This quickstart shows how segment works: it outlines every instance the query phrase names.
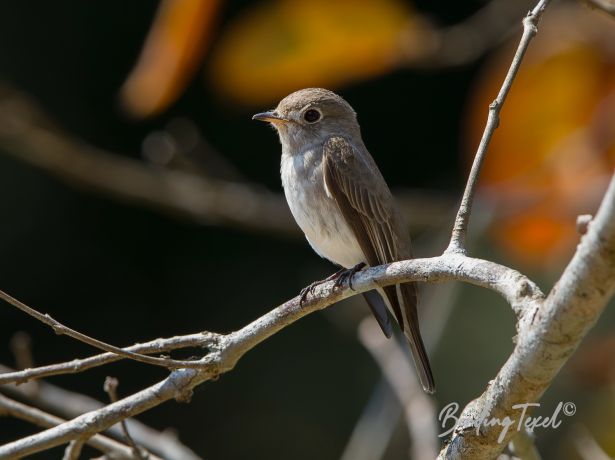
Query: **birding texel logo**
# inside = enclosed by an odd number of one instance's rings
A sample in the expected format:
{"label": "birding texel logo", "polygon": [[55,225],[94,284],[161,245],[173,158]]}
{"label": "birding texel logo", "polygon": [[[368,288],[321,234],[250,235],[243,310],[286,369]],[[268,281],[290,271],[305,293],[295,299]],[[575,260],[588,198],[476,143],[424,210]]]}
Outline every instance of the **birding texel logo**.
{"label": "birding texel logo", "polygon": [[[536,408],[540,407],[540,403],[524,403],[513,405],[512,409],[518,412],[518,417],[512,418],[508,416],[502,418],[492,417],[485,411],[477,415],[474,421],[466,429],[470,428],[475,430],[478,436],[481,426],[487,427],[500,426],[501,430],[498,439],[499,444],[503,441],[510,429],[518,431],[524,430],[532,433],[536,428],[549,428],[556,429],[562,424],[562,415],[568,417],[573,416],[576,412],[576,405],[572,402],[559,402],[550,416],[529,416],[527,411],[531,408]],[[459,417],[458,415],[460,406],[457,402],[453,402],[446,405],[439,413],[438,419],[444,431],[438,437],[444,437],[450,435],[458,428],[459,422]]]}

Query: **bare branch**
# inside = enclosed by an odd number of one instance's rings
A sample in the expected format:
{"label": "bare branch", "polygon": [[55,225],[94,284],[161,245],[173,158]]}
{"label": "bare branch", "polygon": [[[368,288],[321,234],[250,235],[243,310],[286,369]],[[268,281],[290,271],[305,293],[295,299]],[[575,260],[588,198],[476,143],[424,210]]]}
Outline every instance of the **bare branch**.
{"label": "bare branch", "polygon": [[[353,280],[354,291],[348,288],[335,289],[333,281],[318,286],[313,296],[308,296],[308,301],[303,304],[304,308],[299,307],[298,296],[270,312],[238,332],[224,336],[219,336],[208,344],[213,348],[225,348],[225,353],[236,349],[235,341],[237,336],[242,336],[241,346],[237,347],[237,359],[252,347],[292,322],[316,310],[324,308],[338,301],[356,294],[382,286],[410,281],[440,282],[458,280],[471,283],[491,289],[501,294],[519,316],[527,309],[528,301],[540,301],[544,296],[538,287],[530,280],[516,271],[495,263],[456,254],[452,254],[433,258],[408,260],[371,268],[358,273]],[[121,356],[150,364],[172,368],[194,368],[211,370],[211,362],[208,356],[196,361],[175,360],[164,358],[155,358],[100,342],[62,325],[48,315],[44,315],[0,290],[0,297],[16,307],[53,328],[72,337]],[[13,379],[23,380],[29,372],[31,377],[34,372],[27,370],[12,376]],[[245,349],[243,338],[254,339],[254,344]],[[283,323],[276,321],[276,315],[289,314]],[[56,371],[65,370],[71,366],[56,365]],[[258,326],[258,334],[253,334],[251,330]],[[0,373],[0,382],[16,380],[3,379]],[[90,368],[93,363],[94,357],[89,360]],[[216,371],[229,370],[224,367]]]}
{"label": "bare branch", "polygon": [[[31,423],[38,426],[47,428],[56,426],[66,422],[65,420],[37,409],[13,400],[1,394],[0,395],[0,415],[9,415],[14,417]],[[86,443],[99,450],[108,454],[113,458],[119,458],[140,460],[134,456],[131,448],[105,436],[96,434],[85,441]],[[152,460],[160,457],[152,456]]]}
{"label": "bare branch", "polygon": [[589,214],[584,214],[586,215],[579,215],[576,222],[577,232],[581,235],[585,234],[587,232],[588,226],[591,221],[593,217],[593,216]]}
{"label": "bare branch", "polygon": [[52,328],[56,334],[62,335],[63,334],[102,350],[113,353],[140,362],[163,367],[170,369],[187,368],[197,368],[202,367],[202,363],[196,361],[174,360],[175,359],[153,357],[126,350],[106,343],[70,328],[55,320],[48,314],[43,314],[6,293],[0,290],[0,298],[4,300],[8,303]]}
{"label": "bare branch", "polygon": [[[77,373],[123,359],[121,355],[109,352],[82,359],[75,359],[71,361],[16,371],[8,371],[0,365],[0,385],[11,383],[23,383],[28,381],[50,376]],[[160,338],[141,344],[137,344],[123,349],[124,351],[142,354],[157,354],[183,348],[196,347],[205,347],[216,343],[218,335],[213,333],[204,332],[162,339]]]}
{"label": "bare branch", "polygon": [[512,407],[520,402],[531,403],[539,399],[598,318],[615,290],[615,175],[604,197],[598,213],[589,225],[587,234],[583,236],[575,254],[550,294],[533,315],[525,315],[519,320],[517,343],[512,354],[483,394],[464,409],[451,441],[441,453],[440,458],[458,458],[491,459],[497,454],[514,433],[509,431],[501,443],[497,442],[502,427],[482,427],[477,431],[478,420],[485,415],[502,420],[507,416],[514,420],[518,413]]}
{"label": "bare branch", "polygon": [[233,368],[241,357],[255,346],[282,329],[308,314],[324,308],[343,299],[377,287],[411,281],[438,282],[460,280],[492,289],[505,297],[519,315],[525,317],[525,312],[532,311],[541,303],[543,295],[537,286],[518,272],[497,264],[456,254],[427,259],[416,259],[370,268],[357,274],[353,280],[354,291],[347,287],[336,289],[333,281],[318,286],[301,306],[298,296],[273,310],[236,332],[220,337],[218,345],[211,348],[209,353],[199,361],[202,365],[201,369],[181,369],[173,371],[168,378],[157,384],[99,410],[87,413],[64,424],[41,433],[18,440],[0,447],[0,456],[14,454],[25,455],[66,443],[80,435],[96,433],[106,429],[125,417],[131,417],[173,398],[182,401],[189,399],[192,389],[197,385]]}
{"label": "bare branch", "polygon": [[[3,385],[0,390],[17,398],[28,401],[30,404],[67,418],[74,418],[86,412],[94,411],[106,407],[103,403],[88,396],[63,389],[44,381],[39,381],[37,390],[33,393],[28,385]],[[132,436],[138,444],[144,446],[151,452],[155,452],[167,460],[200,460],[199,456],[186,446],[182,444],[172,431],[157,431],[135,419],[128,419],[126,422]],[[106,431],[118,439],[122,438],[123,433],[118,426],[114,425]],[[4,366],[0,365],[0,371],[4,372],[13,370]]]}
{"label": "bare branch", "polygon": [[185,401],[189,396],[192,387],[210,378],[212,374],[192,369],[181,369],[173,372],[163,381],[132,395],[98,410],[84,414],[76,418],[44,431],[0,446],[0,457],[21,457],[48,449],[87,435],[93,435],[107,429],[122,419],[136,415],[174,398]]}
{"label": "bare branch", "polygon": [[488,118],[468,179],[454,225],[449,245],[446,251],[448,253],[466,253],[465,241],[474,195],[480,172],[489,144],[495,130],[499,124],[499,114],[509,92],[530,42],[537,32],[537,26],[543,12],[550,0],[540,0],[538,4],[526,17],[523,22],[523,34],[511,65],[496,99],[490,105]]}

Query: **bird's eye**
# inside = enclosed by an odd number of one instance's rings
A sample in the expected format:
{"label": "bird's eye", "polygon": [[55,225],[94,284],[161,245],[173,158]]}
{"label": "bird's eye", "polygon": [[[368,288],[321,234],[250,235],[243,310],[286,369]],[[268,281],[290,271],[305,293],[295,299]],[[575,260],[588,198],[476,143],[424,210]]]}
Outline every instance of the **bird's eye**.
{"label": "bird's eye", "polygon": [[309,109],[304,113],[303,117],[305,121],[309,123],[314,123],[321,119],[321,114],[318,110],[314,109]]}

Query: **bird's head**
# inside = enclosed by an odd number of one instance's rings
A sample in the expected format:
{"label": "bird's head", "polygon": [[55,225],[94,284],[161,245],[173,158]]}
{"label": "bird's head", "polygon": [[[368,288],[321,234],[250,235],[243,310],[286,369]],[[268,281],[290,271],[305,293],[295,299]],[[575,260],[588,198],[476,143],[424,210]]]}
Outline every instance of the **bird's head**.
{"label": "bird's head", "polygon": [[350,105],[342,98],[329,90],[318,88],[307,88],[295,92],[282,99],[275,109],[254,115],[253,119],[268,122],[278,131],[282,145],[291,152],[301,151],[307,147],[318,144],[333,136],[348,136],[351,140],[360,135],[356,114]]}

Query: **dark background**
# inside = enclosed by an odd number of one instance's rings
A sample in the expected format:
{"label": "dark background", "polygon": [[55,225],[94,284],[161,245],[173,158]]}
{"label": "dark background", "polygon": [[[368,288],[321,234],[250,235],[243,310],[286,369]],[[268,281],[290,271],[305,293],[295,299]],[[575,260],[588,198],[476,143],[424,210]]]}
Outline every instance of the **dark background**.
{"label": "dark background", "polygon": [[[0,288],[78,330],[117,345],[204,330],[223,332],[235,330],[291,297],[311,281],[333,272],[334,267],[314,254],[304,240],[198,225],[75,188],[8,156],[0,155]],[[118,109],[117,92],[135,62],[158,4],[144,0],[84,2],[78,0],[51,2],[3,2],[0,6],[0,76],[36,99],[64,130],[87,142],[138,159],[144,137],[178,115],[195,121],[211,144],[221,151],[248,178],[279,192],[279,144],[272,130],[251,121],[252,110],[235,107],[212,92],[199,73],[178,102],[162,115],[145,122],[132,121]],[[308,316],[250,352],[233,371],[198,388],[190,404],[167,403],[138,418],[158,429],[173,427],[187,445],[208,459],[262,458],[337,459],[379,376],[377,366],[357,341],[355,329],[339,327],[328,312]],[[460,148],[466,99],[480,62],[462,68],[436,71],[399,70],[384,77],[338,90],[358,111],[364,138],[392,188],[409,187],[440,192],[455,201],[460,194],[466,165]],[[514,321],[510,309],[495,294],[464,286],[460,295],[464,303],[456,308],[432,361],[439,388],[439,405],[456,400],[462,405],[480,393],[511,350]],[[37,365],[90,355],[94,350],[67,337],[60,336],[5,303],[0,306],[0,362],[15,365],[7,343],[14,332],[24,330],[31,335]],[[78,375],[52,378],[52,383],[106,400],[102,387],[106,374],[120,378],[120,396],[136,391],[166,376],[166,371],[139,363],[123,362]],[[419,1],[415,7],[443,24],[453,24],[472,13],[482,2]],[[0,443],[36,431],[30,425],[6,418],[0,418]],[[224,4],[220,29],[251,1]],[[404,427],[399,428],[389,456],[395,459],[407,443]],[[500,258],[487,244],[480,243],[477,255]],[[418,245],[418,255],[444,247],[439,242],[430,248]],[[348,301],[335,308],[365,308],[361,303]],[[57,449],[35,458],[59,458],[62,451]],[[417,241],[429,240],[428,235],[416,235]],[[548,446],[550,431],[541,441]],[[547,275],[542,288],[550,287]]]}

